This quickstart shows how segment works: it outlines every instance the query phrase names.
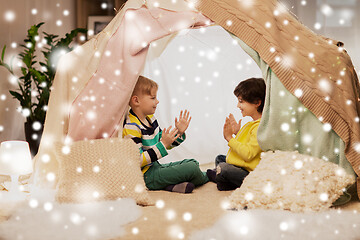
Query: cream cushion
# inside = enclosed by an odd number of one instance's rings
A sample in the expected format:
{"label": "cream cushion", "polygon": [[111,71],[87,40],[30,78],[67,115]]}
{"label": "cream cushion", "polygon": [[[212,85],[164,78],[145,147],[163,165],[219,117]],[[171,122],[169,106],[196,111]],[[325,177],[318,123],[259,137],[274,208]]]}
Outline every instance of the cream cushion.
{"label": "cream cushion", "polygon": [[327,209],[342,195],[345,188],[355,182],[354,177],[346,173],[344,169],[333,163],[322,160],[318,158],[305,155],[294,152],[275,151],[263,153],[262,158],[258,166],[245,179],[241,187],[235,190],[229,198],[231,208],[242,209],[246,207],[250,209],[258,208],[267,209],[277,209],[288,210],[296,212],[315,211],[319,211]]}
{"label": "cream cushion", "polygon": [[115,200],[121,198],[134,198],[137,204],[142,205],[154,205],[150,197],[145,186],[143,175],[140,169],[139,156],[139,151],[134,142],[130,139],[110,138],[112,139],[102,139],[82,141],[75,142],[70,145],[56,144],[56,155],[60,165],[59,174],[59,180],[56,193],[56,201],[63,203],[78,203],[108,200]]}

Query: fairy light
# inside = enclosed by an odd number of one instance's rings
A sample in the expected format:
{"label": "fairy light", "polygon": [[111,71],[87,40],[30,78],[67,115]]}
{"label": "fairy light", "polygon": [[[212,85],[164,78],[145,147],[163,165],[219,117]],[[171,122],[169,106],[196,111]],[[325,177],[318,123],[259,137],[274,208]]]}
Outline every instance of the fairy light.
{"label": "fairy light", "polygon": [[183,217],[184,221],[191,221],[192,217],[192,214],[188,212],[187,212],[183,214]]}
{"label": "fairy light", "polygon": [[94,166],[93,168],[93,172],[98,173],[100,171],[100,167],[98,166]]}
{"label": "fairy light", "polygon": [[314,24],[314,27],[316,30],[320,30],[322,26],[321,24],[317,22],[317,23]]}
{"label": "fairy light", "polygon": [[136,235],[139,233],[139,229],[137,227],[133,227],[135,228],[132,228],[132,232],[135,236]]}
{"label": "fairy light", "polygon": [[245,200],[250,201],[252,201],[254,197],[254,196],[251,192],[247,192],[245,195]]}
{"label": "fairy light", "polygon": [[303,91],[300,89],[296,89],[294,93],[296,97],[300,98],[303,94]]}
{"label": "fairy light", "polygon": [[281,231],[287,231],[289,227],[289,226],[287,222],[281,222],[279,226],[279,227]]}
{"label": "fairy light", "polygon": [[319,197],[321,201],[325,202],[329,200],[328,199],[329,195],[326,193],[321,193]]}
{"label": "fairy light", "polygon": [[44,163],[46,163],[50,162],[50,156],[47,154],[43,154],[41,157],[41,161]]}
{"label": "fairy light", "polygon": [[63,146],[61,150],[62,150],[62,153],[66,155],[70,153],[70,147],[68,146]]}
{"label": "fairy light", "polygon": [[106,9],[108,7],[107,3],[103,2],[102,4],[101,2],[101,7],[102,9]]}
{"label": "fairy light", "polygon": [[16,16],[14,12],[10,10],[8,11],[6,11],[5,14],[5,20],[8,22],[13,22],[15,20]]}
{"label": "fairy light", "polygon": [[38,200],[34,199],[30,199],[29,202],[29,206],[32,208],[37,208],[39,204]]}
{"label": "fairy light", "polygon": [[166,203],[162,200],[157,200],[155,206],[160,209],[164,208],[165,204]]}
{"label": "fairy light", "polygon": [[43,207],[45,211],[50,212],[53,208],[53,204],[51,202],[47,202],[43,204],[45,205]]}
{"label": "fairy light", "polygon": [[52,172],[48,173],[46,176],[46,178],[49,182],[53,182],[54,181],[56,177],[54,173]]}
{"label": "fairy light", "polygon": [[290,127],[291,126],[287,123],[283,123],[282,125],[281,123],[281,129],[284,133],[285,132],[289,131]]}
{"label": "fairy light", "polygon": [[323,130],[326,132],[330,132],[332,128],[331,124],[329,123],[325,123],[323,126]]}
{"label": "fairy light", "polygon": [[172,220],[175,219],[176,215],[176,212],[172,209],[170,209],[166,211],[166,217],[168,220]]}
{"label": "fairy light", "polygon": [[303,162],[300,160],[296,160],[298,161],[295,161],[294,165],[295,169],[299,170],[300,169],[303,167]]}

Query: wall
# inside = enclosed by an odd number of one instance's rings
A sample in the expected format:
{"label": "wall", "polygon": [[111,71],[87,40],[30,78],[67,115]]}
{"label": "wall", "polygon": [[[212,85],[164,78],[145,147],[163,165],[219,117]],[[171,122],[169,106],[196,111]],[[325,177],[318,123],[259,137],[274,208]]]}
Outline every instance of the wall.
{"label": "wall", "polygon": [[[7,47],[6,56],[7,60],[11,55],[16,54],[23,48],[19,46],[27,36],[27,29],[31,26],[40,22],[46,22],[40,29],[45,32],[55,34],[61,37],[66,33],[75,28],[75,0],[0,0],[0,44],[1,50],[5,43]],[[11,76],[4,67],[0,67],[0,141],[13,139],[22,140],[24,139],[23,123],[25,119],[16,109],[19,105],[17,100],[13,99],[8,90],[17,88],[17,84],[11,84],[9,80]],[[10,11],[14,13],[15,17],[12,21],[6,20],[6,16]],[[11,43],[16,43],[18,47],[12,48]],[[61,21],[62,25],[57,25],[57,21]],[[68,10],[68,15],[63,11]],[[35,8],[37,13],[33,14]],[[37,56],[41,56],[40,51]]]}
{"label": "wall", "polygon": [[295,6],[297,11],[296,14],[300,21],[318,34],[343,42],[345,48],[352,59],[354,65],[359,75],[360,71],[360,1],[358,0],[297,0]]}

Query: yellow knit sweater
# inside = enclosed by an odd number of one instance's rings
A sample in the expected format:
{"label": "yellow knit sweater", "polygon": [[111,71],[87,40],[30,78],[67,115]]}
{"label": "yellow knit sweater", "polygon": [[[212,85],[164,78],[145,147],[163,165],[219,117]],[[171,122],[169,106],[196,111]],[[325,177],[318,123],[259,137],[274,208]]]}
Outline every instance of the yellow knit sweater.
{"label": "yellow knit sweater", "polygon": [[235,138],[233,138],[228,142],[229,150],[226,157],[226,162],[233,165],[237,166],[242,167],[249,171],[253,171],[258,164],[260,160],[261,149],[259,146],[257,139],[257,132],[260,121],[260,119],[255,121],[249,122],[243,126],[237,134]]}

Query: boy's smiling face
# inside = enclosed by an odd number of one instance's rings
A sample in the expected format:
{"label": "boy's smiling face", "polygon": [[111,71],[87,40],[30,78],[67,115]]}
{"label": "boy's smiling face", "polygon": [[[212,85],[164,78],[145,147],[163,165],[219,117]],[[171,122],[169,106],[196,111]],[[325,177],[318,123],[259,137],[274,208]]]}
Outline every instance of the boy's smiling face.
{"label": "boy's smiling face", "polygon": [[239,96],[238,98],[238,102],[237,106],[240,110],[242,114],[243,117],[248,116],[252,117],[254,120],[254,116],[259,112],[257,112],[257,108],[258,108],[261,102],[256,104],[250,103],[244,100]]}
{"label": "boy's smiling face", "polygon": [[150,95],[148,94],[140,94],[142,95],[138,96],[139,104],[139,109],[145,116],[147,115],[151,115],[155,113],[157,105],[159,102],[157,98],[157,89],[152,89]]}

